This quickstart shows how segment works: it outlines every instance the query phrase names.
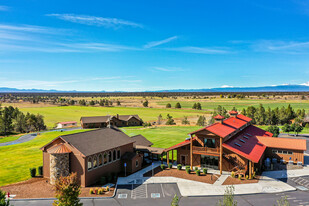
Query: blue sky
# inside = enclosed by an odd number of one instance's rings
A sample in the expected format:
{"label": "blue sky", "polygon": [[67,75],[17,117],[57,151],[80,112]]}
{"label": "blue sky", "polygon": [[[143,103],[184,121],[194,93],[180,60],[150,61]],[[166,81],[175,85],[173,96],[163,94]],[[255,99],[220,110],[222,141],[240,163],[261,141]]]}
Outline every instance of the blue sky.
{"label": "blue sky", "polygon": [[268,0],[184,1],[147,1],[143,0],[137,1],[80,1],[0,0],[0,87],[4,87],[91,91],[138,91],[149,90],[206,88],[236,86],[256,86],[290,84],[309,84],[309,0]]}

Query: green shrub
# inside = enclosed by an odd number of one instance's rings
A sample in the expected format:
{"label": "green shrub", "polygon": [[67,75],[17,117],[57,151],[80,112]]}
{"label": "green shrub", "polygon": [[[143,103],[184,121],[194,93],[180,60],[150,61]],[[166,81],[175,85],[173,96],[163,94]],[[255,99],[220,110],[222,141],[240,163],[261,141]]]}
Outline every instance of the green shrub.
{"label": "green shrub", "polygon": [[39,166],[38,169],[38,173],[41,177],[43,174],[43,166]]}
{"label": "green shrub", "polygon": [[89,190],[89,194],[94,194],[94,192],[92,188]]}
{"label": "green shrub", "polygon": [[189,175],[191,171],[191,169],[190,168],[186,168],[186,171]]}
{"label": "green shrub", "polygon": [[256,173],[254,172],[253,171],[252,178],[256,178]]}
{"label": "green shrub", "polygon": [[205,168],[203,168],[203,172],[206,176],[207,172],[207,169]]}
{"label": "green shrub", "polygon": [[241,180],[242,179],[242,175],[240,174],[238,174],[238,179]]}
{"label": "green shrub", "polygon": [[172,167],[172,163],[169,163],[168,168],[171,169]]}
{"label": "green shrub", "polygon": [[195,167],[194,170],[197,171],[198,169],[198,167]]}
{"label": "green shrub", "polygon": [[189,167],[191,166],[186,165],[185,168],[186,170],[191,168]]}
{"label": "green shrub", "polygon": [[233,170],[231,173],[231,177],[235,178],[235,172]]}
{"label": "green shrub", "polygon": [[200,176],[200,170],[195,170],[197,176]]}
{"label": "green shrub", "polygon": [[164,165],[166,164],[161,164],[161,166],[160,166],[162,170],[164,170],[166,166]]}
{"label": "green shrub", "polygon": [[10,201],[8,198],[6,201],[6,192],[1,190],[0,188],[0,205],[3,206],[9,206],[10,205]]}
{"label": "green shrub", "polygon": [[245,179],[248,180],[249,178],[248,174],[247,176],[246,174]]}
{"label": "green shrub", "polygon": [[36,168],[30,168],[30,173],[31,177],[35,177],[36,175]]}
{"label": "green shrub", "polygon": [[108,179],[104,176],[103,175],[100,179],[100,185],[102,185],[106,184],[106,181]]}
{"label": "green shrub", "polygon": [[177,165],[177,170],[181,170],[182,169],[182,165],[180,164]]}

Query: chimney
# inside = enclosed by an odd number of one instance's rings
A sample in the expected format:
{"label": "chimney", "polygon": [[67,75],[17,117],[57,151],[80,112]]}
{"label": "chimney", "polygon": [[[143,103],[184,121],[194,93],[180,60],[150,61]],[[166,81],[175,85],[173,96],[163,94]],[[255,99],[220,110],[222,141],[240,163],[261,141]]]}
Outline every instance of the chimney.
{"label": "chimney", "polygon": [[237,117],[238,113],[239,112],[233,110],[229,112],[230,116],[233,117]]}
{"label": "chimney", "polygon": [[216,123],[220,123],[223,124],[223,120],[226,118],[223,116],[218,114],[218,116],[217,114],[214,118]]}

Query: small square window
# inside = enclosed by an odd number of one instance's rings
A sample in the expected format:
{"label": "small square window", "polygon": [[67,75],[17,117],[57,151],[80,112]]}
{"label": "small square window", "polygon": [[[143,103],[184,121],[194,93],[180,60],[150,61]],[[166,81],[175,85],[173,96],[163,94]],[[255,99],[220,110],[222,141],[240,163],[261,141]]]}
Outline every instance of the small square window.
{"label": "small square window", "polygon": [[136,161],[136,167],[140,166],[139,165],[139,161],[137,159]]}

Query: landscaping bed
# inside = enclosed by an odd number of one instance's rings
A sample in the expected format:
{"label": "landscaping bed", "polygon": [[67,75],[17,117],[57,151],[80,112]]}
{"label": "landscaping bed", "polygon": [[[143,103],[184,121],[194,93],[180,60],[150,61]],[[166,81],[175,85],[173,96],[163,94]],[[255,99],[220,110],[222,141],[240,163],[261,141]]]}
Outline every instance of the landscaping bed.
{"label": "landscaping bed", "polygon": [[[160,167],[156,167],[154,170],[154,176],[159,177],[168,176],[185,179],[190,180],[197,181],[205,183],[212,184],[220,177],[220,175],[206,174],[200,173],[200,176],[197,176],[195,172],[196,171],[191,171],[189,175],[185,170],[178,170],[173,168],[171,169],[167,168],[164,170],[163,171]],[[150,171],[146,173],[145,172],[144,177],[151,177],[152,175],[152,171]]]}
{"label": "landscaping bed", "polygon": [[241,180],[237,178],[229,176],[223,183],[222,185],[228,185],[243,184],[258,183],[259,181],[260,176],[256,176],[255,178],[250,180],[251,179],[247,179],[243,178]]}
{"label": "landscaping bed", "polygon": [[[55,196],[55,191],[54,186],[48,183],[48,179],[40,177],[36,177],[25,181],[9,185],[1,187],[1,189],[8,193],[8,191],[11,195],[15,195],[17,196],[13,199],[19,199],[40,198],[54,198]],[[79,197],[109,197],[113,196],[115,188],[110,188],[110,191],[103,193],[105,194],[98,195],[94,194],[90,194],[90,189],[94,190],[98,188],[100,189],[101,187],[97,187],[93,186],[95,187],[82,187],[81,189],[81,193]]]}

